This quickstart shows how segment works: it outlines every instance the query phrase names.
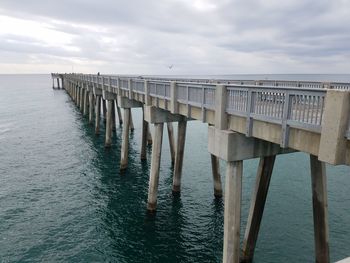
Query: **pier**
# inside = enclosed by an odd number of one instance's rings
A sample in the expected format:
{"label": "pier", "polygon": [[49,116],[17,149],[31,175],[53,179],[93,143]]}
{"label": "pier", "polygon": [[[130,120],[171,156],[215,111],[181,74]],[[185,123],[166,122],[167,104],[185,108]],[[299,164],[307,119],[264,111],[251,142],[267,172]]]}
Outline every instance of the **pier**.
{"label": "pier", "polygon": [[[116,116],[123,125],[120,170],[128,168],[129,134],[133,128],[132,108],[142,108],[143,113],[142,128],[142,143],[140,159],[146,159],[146,144],[152,144],[151,164],[148,193],[147,210],[154,213],[157,208],[157,196],[164,125],[167,130],[172,160],[174,167],[172,190],[177,195],[181,190],[182,167],[186,137],[187,122],[196,120],[208,124],[208,153],[211,158],[213,181],[213,195],[219,199],[224,193],[224,222],[223,263],[252,262],[276,156],[299,151],[310,155],[310,169],[314,224],[315,250],[315,262],[329,262],[329,233],[327,203],[326,164],[335,165],[350,165],[350,83],[260,80],[238,80],[180,79],[103,75],[69,74],[52,73],[53,89],[65,89],[77,106],[88,119],[98,136],[100,132],[101,116],[105,122],[105,147],[111,147],[111,140],[116,124]],[[257,175],[242,246],[240,242],[242,179],[245,159],[260,158]],[[223,191],[219,167],[219,160],[226,162],[225,188]],[[154,126],[153,138],[151,138],[149,129],[150,125]],[[177,132],[175,137],[173,122],[177,122]]]}

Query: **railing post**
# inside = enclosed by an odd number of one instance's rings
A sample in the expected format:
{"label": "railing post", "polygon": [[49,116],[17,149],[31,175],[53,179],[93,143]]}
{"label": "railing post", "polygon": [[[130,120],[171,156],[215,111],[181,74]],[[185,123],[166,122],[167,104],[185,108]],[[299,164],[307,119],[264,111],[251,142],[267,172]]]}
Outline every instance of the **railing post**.
{"label": "railing post", "polygon": [[[112,92],[111,79],[111,77],[109,77],[108,80],[108,91],[111,92]],[[104,85],[103,84],[103,86],[104,86]]]}
{"label": "railing post", "polygon": [[120,79],[121,78],[117,77],[117,84],[118,96],[121,96],[122,94],[122,92],[120,84]]}
{"label": "railing post", "polygon": [[251,114],[253,110],[254,106],[254,102],[253,101],[255,92],[254,94],[251,89],[250,91],[249,89],[248,93],[247,102],[247,111],[246,128],[246,136],[249,137],[252,135],[252,121]]}
{"label": "railing post", "polygon": [[283,110],[282,125],[281,143],[281,147],[283,148],[287,148],[288,147],[289,139],[289,128],[287,124],[288,118],[289,120],[291,110],[290,95],[289,91],[286,91],[285,94],[285,102]]}
{"label": "railing post", "polygon": [[129,99],[133,99],[133,96],[132,91],[133,93],[132,86],[132,81],[130,77],[128,80],[129,95]]}
{"label": "railing post", "polygon": [[171,81],[170,84],[171,107],[170,109],[171,113],[175,114],[178,113],[178,101],[177,103],[178,94],[177,85],[175,81]]}
{"label": "railing post", "polygon": [[145,106],[151,106],[152,103],[150,95],[150,92],[148,80],[144,80],[144,84],[145,98]]}
{"label": "railing post", "polygon": [[227,94],[227,90],[226,86],[220,84],[216,86],[215,95],[215,128],[222,130],[224,130],[228,128],[228,120],[226,110]]}

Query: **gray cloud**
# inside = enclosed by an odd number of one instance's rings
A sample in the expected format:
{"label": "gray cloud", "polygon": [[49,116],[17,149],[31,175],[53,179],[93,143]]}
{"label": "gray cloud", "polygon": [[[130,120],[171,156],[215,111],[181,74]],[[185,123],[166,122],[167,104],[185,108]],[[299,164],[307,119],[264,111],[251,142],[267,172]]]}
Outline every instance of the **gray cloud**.
{"label": "gray cloud", "polygon": [[[101,3],[95,1],[71,0],[53,1],[34,0],[25,2],[5,0],[1,0],[0,14],[44,23],[49,29],[67,34],[71,37],[71,42],[61,46],[52,46],[35,38],[21,37],[20,33],[0,35],[0,55],[5,58],[0,63],[10,62],[11,58],[18,61],[18,54],[23,54],[23,61],[40,58],[41,63],[51,63],[52,57],[65,66],[73,64],[79,69],[87,71],[105,71],[118,73],[153,74],[166,74],[171,73],[184,74],[273,73],[292,73],[309,71],[311,73],[344,73],[350,69],[350,50],[348,46],[350,38],[350,7],[346,0],[320,1],[306,0],[268,1],[256,0],[238,1],[220,0],[213,2],[164,0],[160,1],[151,0],[147,1],[116,1],[108,0]],[[174,69],[170,72],[166,65],[175,64]]]}

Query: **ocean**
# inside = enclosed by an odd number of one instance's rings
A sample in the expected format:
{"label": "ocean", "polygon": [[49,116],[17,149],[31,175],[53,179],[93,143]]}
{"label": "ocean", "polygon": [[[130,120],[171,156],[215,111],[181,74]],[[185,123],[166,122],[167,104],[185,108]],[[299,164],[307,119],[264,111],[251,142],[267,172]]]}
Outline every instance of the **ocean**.
{"label": "ocean", "polygon": [[[164,134],[158,197],[158,209],[156,215],[148,215],[146,207],[151,148],[148,149],[148,161],[140,161],[141,135],[141,110],[132,109],[135,131],[130,135],[129,166],[126,172],[120,173],[119,168],[121,141],[121,129],[118,125],[111,149],[104,148],[104,124],[100,136],[95,136],[93,128],[83,116],[64,90],[52,90],[52,80],[49,74],[39,75],[0,75],[0,262],[114,262],[123,263],[150,262],[154,263],[207,262],[221,262],[223,241],[223,200],[214,198],[209,154],[207,148],[207,125],[197,121],[188,122],[181,195],[173,196],[171,192],[172,168],[166,130]],[[308,154],[294,153],[277,157],[256,249],[254,262],[280,263],[285,262],[314,262],[314,246],[310,171]],[[350,256],[350,166],[327,166],[327,172],[331,262]],[[241,237],[243,236],[258,163],[258,159],[244,161]],[[243,79],[264,79],[350,81],[350,75],[233,75],[216,77]],[[225,165],[221,162],[221,174],[225,175]]]}

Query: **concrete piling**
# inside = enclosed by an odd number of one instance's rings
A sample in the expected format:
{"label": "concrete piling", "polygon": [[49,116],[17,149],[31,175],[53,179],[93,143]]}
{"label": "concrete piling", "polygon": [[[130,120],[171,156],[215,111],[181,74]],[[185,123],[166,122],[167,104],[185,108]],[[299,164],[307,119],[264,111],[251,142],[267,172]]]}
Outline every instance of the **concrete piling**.
{"label": "concrete piling", "polygon": [[256,179],[255,188],[251,199],[251,203],[244,237],[242,251],[241,263],[251,263],[253,259],[254,253],[259,231],[264,209],[265,205],[270,182],[275,160],[276,159],[276,155],[260,158]]}
{"label": "concrete piling", "polygon": [[80,89],[80,96],[79,107],[81,112],[83,112],[84,102],[84,96],[83,98],[84,94],[84,90],[82,86]]}
{"label": "concrete piling", "polygon": [[133,131],[134,131],[134,126],[132,116],[132,112],[130,108],[130,130]]}
{"label": "concrete piling", "polygon": [[211,155],[211,162],[213,179],[214,187],[214,196],[217,198],[221,198],[222,196],[222,187],[220,171],[219,158],[212,154]]}
{"label": "concrete piling", "polygon": [[146,152],[147,144],[148,128],[149,130],[148,123],[144,118],[144,108],[142,108],[142,135],[141,152],[141,160],[145,160],[147,157]]}
{"label": "concrete piling", "polygon": [[121,157],[120,164],[120,170],[124,170],[127,168],[128,164],[128,155],[129,139],[130,119],[131,108],[124,108],[124,118],[125,122],[123,126],[122,139]]}
{"label": "concrete piling", "polygon": [[106,100],[104,99],[102,99],[102,103],[103,111],[102,109],[103,115],[103,120],[106,124],[107,113]]}
{"label": "concrete piling", "polygon": [[116,112],[115,106],[115,102],[113,99],[112,110],[112,130],[115,131],[116,131],[116,116],[115,112]]}
{"label": "concrete piling", "polygon": [[86,115],[88,112],[88,92],[86,88],[85,87],[84,94],[84,104],[83,115]]}
{"label": "concrete piling", "polygon": [[96,95],[95,113],[95,134],[98,135],[99,135],[100,131],[100,118],[101,102],[101,97],[100,95]]}
{"label": "concrete piling", "polygon": [[93,99],[94,101],[93,97],[93,93],[91,90],[89,93],[89,124],[91,124],[92,126],[93,122],[93,114],[94,108]]}
{"label": "concrete piling", "polygon": [[174,170],[173,181],[173,185],[172,189],[173,193],[177,193],[180,192],[181,184],[182,169],[183,163],[184,149],[185,145],[186,133],[187,122],[186,120],[182,120],[178,122],[178,124],[177,143],[175,161]]}
{"label": "concrete piling", "polygon": [[112,143],[112,108],[113,100],[108,100],[107,118],[106,121],[106,134],[105,143],[105,147],[110,147]]}
{"label": "concrete piling", "polygon": [[116,101],[116,105],[117,113],[120,126],[121,124],[122,126],[123,122],[121,111],[119,105],[118,107],[117,99]]}
{"label": "concrete piling", "polygon": [[240,263],[240,228],[241,206],[242,184],[243,165],[243,161],[234,161],[232,162],[227,162],[225,189],[224,222],[224,235],[223,258],[223,263]]}
{"label": "concrete piling", "polygon": [[167,127],[169,143],[170,152],[172,165],[174,165],[175,161],[175,150],[174,133],[173,126],[171,122],[167,122]]}
{"label": "concrete piling", "polygon": [[148,125],[147,134],[147,145],[152,145],[152,135],[150,129],[150,125]]}
{"label": "concrete piling", "polygon": [[313,217],[314,223],[315,252],[316,263],[330,263],[329,248],[329,237],[328,214],[327,187],[326,170],[325,163],[318,160],[317,156],[310,155],[310,160],[312,188]]}
{"label": "concrete piling", "polygon": [[152,153],[151,166],[149,182],[148,197],[147,210],[152,212],[156,210],[157,202],[157,197],[159,178],[159,174],[161,157],[161,153],[163,134],[163,129],[164,123],[156,123],[155,125],[154,123],[155,134],[153,143],[152,148]]}

